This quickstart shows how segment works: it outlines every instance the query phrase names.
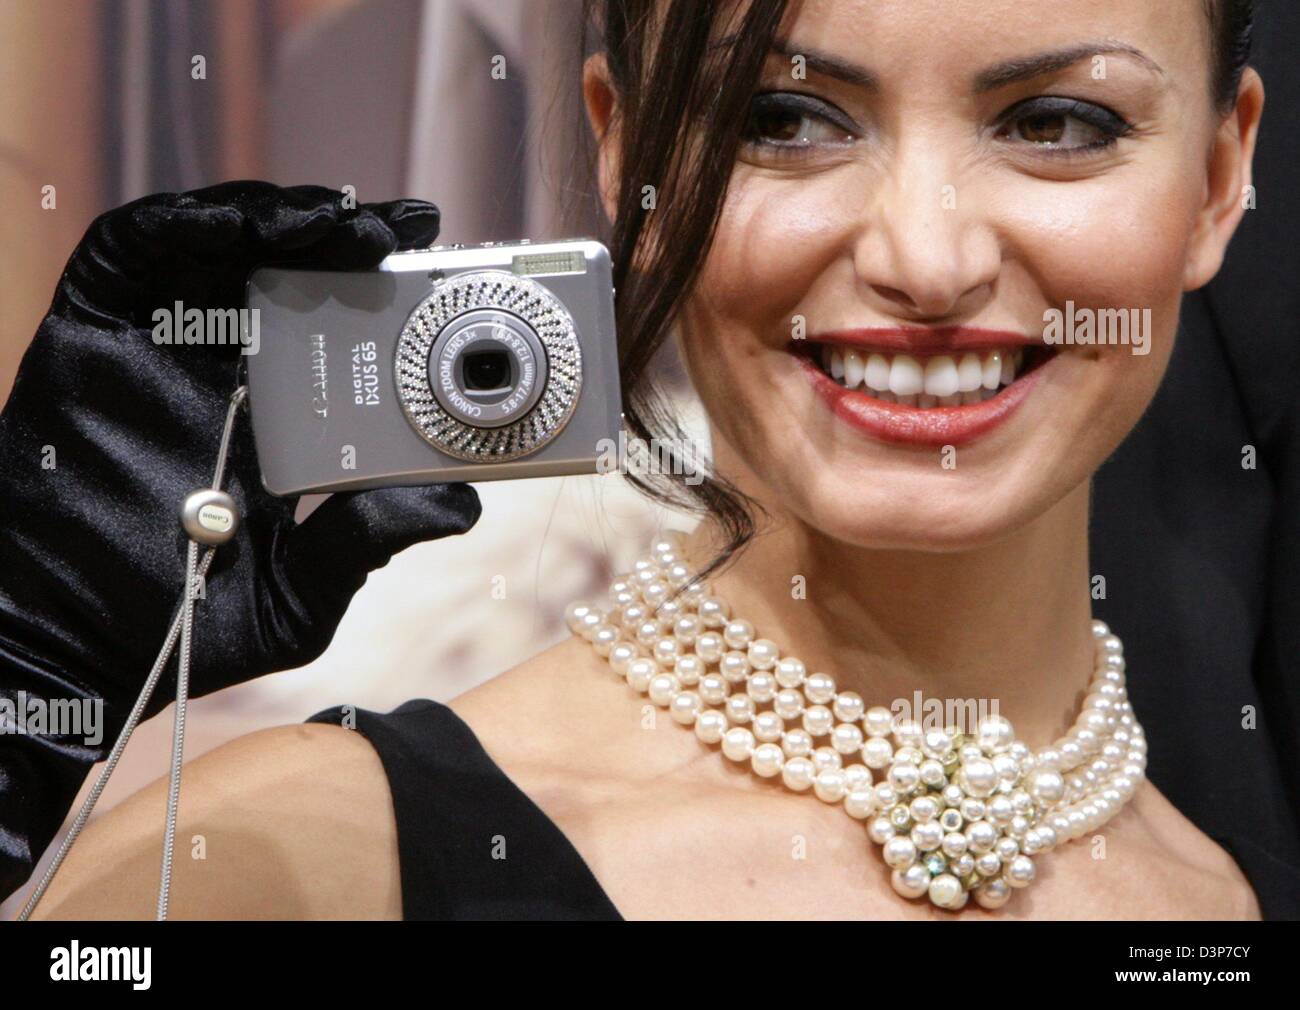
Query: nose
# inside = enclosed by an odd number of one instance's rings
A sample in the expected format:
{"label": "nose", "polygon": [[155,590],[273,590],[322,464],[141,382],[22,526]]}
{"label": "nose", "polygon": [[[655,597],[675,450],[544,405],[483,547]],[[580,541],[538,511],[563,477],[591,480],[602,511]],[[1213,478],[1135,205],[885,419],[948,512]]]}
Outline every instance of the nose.
{"label": "nose", "polygon": [[1001,249],[996,230],[972,186],[961,183],[955,160],[935,155],[935,140],[922,141],[918,138],[898,149],[886,175],[864,207],[859,236],[854,247],[855,271],[883,311],[911,320],[946,319],[971,316],[992,297],[1001,262]]}

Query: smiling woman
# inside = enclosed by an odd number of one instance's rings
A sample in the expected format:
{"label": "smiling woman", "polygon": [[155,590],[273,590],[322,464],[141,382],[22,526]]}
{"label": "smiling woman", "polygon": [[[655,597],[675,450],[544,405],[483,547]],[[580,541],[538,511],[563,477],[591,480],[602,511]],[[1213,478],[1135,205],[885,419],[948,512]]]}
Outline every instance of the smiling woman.
{"label": "smiling woman", "polygon": [[[214,840],[202,873],[179,867],[176,914],[440,917],[1220,919],[1299,915],[1300,874],[1280,864],[1244,868],[1146,779],[1147,733],[1163,713],[1132,710],[1120,637],[1092,616],[1087,543],[1091,478],[1150,404],[1171,358],[1182,296],[1213,278],[1242,215],[1264,92],[1246,64],[1253,9],[1247,0],[816,0],[705,4],[694,0],[606,0],[588,5],[598,42],[585,62],[582,95],[597,144],[593,188],[611,222],[626,429],[634,439],[684,448],[653,472],[628,475],[646,494],[701,516],[690,535],[663,535],[600,603],[575,602],[568,615],[574,637],[445,705],[411,701],[389,715],[331,709],[307,724],[251,736],[195,762],[190,829]],[[145,895],[153,867],[142,810],[160,806],[162,786],[93,826],[49,896],[55,914],[121,912],[127,874]],[[648,366],[670,336],[706,411],[713,454],[703,481]]]}

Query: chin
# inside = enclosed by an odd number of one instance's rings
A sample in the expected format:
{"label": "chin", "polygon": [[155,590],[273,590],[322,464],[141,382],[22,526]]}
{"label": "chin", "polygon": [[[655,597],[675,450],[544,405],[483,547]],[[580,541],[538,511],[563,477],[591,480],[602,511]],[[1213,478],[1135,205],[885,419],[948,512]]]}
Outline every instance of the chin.
{"label": "chin", "polygon": [[1002,542],[1038,522],[1076,492],[1086,495],[1090,474],[1074,453],[1026,451],[1004,459],[944,472],[929,462],[922,471],[905,467],[882,473],[878,467],[866,468],[858,475],[818,458],[783,459],[778,479],[776,465],[768,469],[771,490],[778,496],[779,510],[803,525],[841,543],[867,549],[954,553],[976,550]]}

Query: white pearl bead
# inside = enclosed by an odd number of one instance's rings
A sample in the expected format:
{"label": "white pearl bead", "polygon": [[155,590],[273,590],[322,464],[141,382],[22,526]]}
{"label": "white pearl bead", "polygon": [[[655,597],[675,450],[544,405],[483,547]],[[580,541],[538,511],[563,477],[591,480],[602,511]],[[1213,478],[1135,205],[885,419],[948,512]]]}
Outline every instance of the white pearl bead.
{"label": "white pearl bead", "polygon": [[871,820],[868,829],[868,836],[875,844],[882,845],[897,834],[888,817],[880,816]]}
{"label": "white pearl bead", "polygon": [[745,727],[734,727],[726,731],[722,738],[722,750],[725,756],[734,761],[744,761],[749,759],[755,745],[753,734]]}
{"label": "white pearl bead", "polygon": [[728,681],[734,683],[743,682],[750,673],[750,667],[746,654],[736,650],[731,650],[723,655],[719,663],[719,670]]}
{"label": "white pearl bead", "polygon": [[879,706],[875,706],[868,709],[864,717],[865,726],[868,737],[881,738],[889,736],[892,732],[893,716],[889,709]]}
{"label": "white pearl bead", "polygon": [[977,853],[982,853],[990,850],[996,842],[998,835],[995,826],[987,821],[977,821],[968,825],[965,833],[968,840],[968,846],[971,851]]}
{"label": "white pearl bead", "polygon": [[698,714],[695,724],[695,734],[702,742],[714,744],[719,742],[728,728],[727,720],[721,712],[713,709],[706,709]]}
{"label": "white pearl bead", "polygon": [[989,851],[979,854],[974,860],[974,865],[977,872],[984,876],[989,877],[996,875],[1001,870],[1002,861],[996,852]]}
{"label": "white pearl bead", "polygon": [[813,738],[804,730],[796,728],[785,731],[782,738],[782,745],[787,757],[804,756],[811,754],[814,748]]}
{"label": "white pearl bead", "polygon": [[854,723],[862,719],[865,711],[865,704],[861,696],[854,692],[844,691],[836,695],[832,706],[832,710],[836,718],[841,722]]}
{"label": "white pearl bead", "polygon": [[724,640],[731,649],[738,650],[746,649],[750,643],[754,640],[755,632],[753,625],[747,620],[740,619],[731,621],[726,624],[723,633]]}
{"label": "white pearl bead", "polygon": [[628,663],[625,676],[628,683],[634,690],[644,694],[648,689],[651,679],[659,673],[658,664],[653,660],[646,657],[639,657]]}
{"label": "white pearl bead", "polygon": [[958,878],[950,874],[944,873],[933,877],[929,884],[928,892],[931,901],[939,907],[954,910],[965,904],[966,894]]}
{"label": "white pearl bead", "polygon": [[920,723],[914,720],[899,720],[894,728],[894,736],[899,746],[921,749],[924,739],[924,730]]}
{"label": "white pearl bead", "polygon": [[721,636],[714,632],[706,632],[698,636],[694,644],[695,652],[706,664],[718,663],[725,649],[725,644]]}
{"label": "white pearl bead", "polygon": [[992,763],[986,760],[977,760],[963,766],[960,774],[964,778],[966,790],[975,796],[981,797],[989,795],[997,786],[998,776]]}
{"label": "white pearl bead", "polygon": [[915,863],[918,855],[918,849],[911,839],[904,836],[895,836],[885,843],[882,849],[883,858],[887,865],[896,870],[903,870]]}
{"label": "white pearl bead", "polygon": [[835,698],[836,692],[834,680],[829,675],[822,673],[813,673],[805,678],[803,689],[805,694],[811,702],[821,705],[829,704]]}
{"label": "white pearl bead", "polygon": [[703,706],[700,696],[695,691],[680,691],[673,698],[669,709],[672,717],[677,723],[684,725],[693,725]]}
{"label": "white pearl bead", "polygon": [[699,682],[699,692],[703,700],[710,705],[719,705],[724,703],[729,694],[729,684],[720,674],[713,673],[702,676]]}
{"label": "white pearl bead", "polygon": [[592,607],[584,602],[573,602],[565,609],[565,619],[570,631],[576,634],[580,633],[582,619],[592,611]]}
{"label": "white pearl bead", "polygon": [[911,839],[918,849],[924,852],[930,852],[936,850],[942,844],[945,833],[940,825],[934,821],[914,825],[910,835]]}
{"label": "white pearl bead", "polygon": [[770,670],[774,668],[780,657],[779,650],[775,643],[767,639],[758,639],[748,644],[747,655],[750,665],[757,670]]}
{"label": "white pearl bead", "polygon": [[823,746],[814,749],[811,756],[819,772],[825,770],[842,770],[842,757],[831,748]]}
{"label": "white pearl bead", "polygon": [[819,737],[830,733],[834,723],[833,716],[829,709],[822,705],[813,705],[805,710],[802,717],[803,728],[814,737]]}
{"label": "white pearl bead", "polygon": [[896,789],[905,794],[910,792],[918,786],[920,781],[918,767],[914,764],[903,762],[895,762],[890,767],[887,773],[888,780]]}
{"label": "white pearl bead", "polygon": [[591,639],[594,650],[598,656],[604,658],[608,657],[613,647],[618,643],[621,633],[619,628],[606,624],[596,630]]}
{"label": "white pearl bead", "polygon": [[757,703],[766,703],[774,698],[777,688],[775,678],[769,673],[754,673],[749,678],[746,685],[746,693]]}
{"label": "white pearl bead", "polygon": [[678,617],[674,623],[673,632],[676,639],[683,644],[692,644],[704,631],[704,625],[698,614],[688,613]]}
{"label": "white pearl bead", "polygon": [[773,701],[774,710],[783,718],[790,720],[795,719],[802,715],[804,708],[802,692],[792,689],[784,689],[777,692]]}
{"label": "white pearl bead", "polygon": [[845,767],[846,783],[850,790],[865,789],[873,785],[873,778],[869,769],[861,763],[854,763]]}
{"label": "white pearl bead", "polygon": [[592,607],[579,620],[578,633],[587,640],[591,641],[596,631],[605,624],[604,613]]}
{"label": "white pearl bead", "polygon": [[863,747],[863,755],[865,764],[870,768],[878,770],[887,767],[893,758],[893,749],[887,737],[874,736],[866,740]]}
{"label": "white pearl bead", "polygon": [[842,770],[835,768],[829,768],[818,772],[814,785],[814,790],[819,799],[829,803],[837,803],[843,799],[846,791],[844,774]]}
{"label": "white pearl bead", "polygon": [[775,672],[778,681],[784,688],[799,688],[806,676],[806,668],[802,661],[793,657],[784,657],[777,662]]}
{"label": "white pearl bead", "polygon": [[863,735],[861,730],[855,725],[847,723],[840,723],[833,728],[831,740],[832,746],[841,754],[854,754],[861,750],[863,743]]}
{"label": "white pearl bead", "polygon": [[674,672],[680,682],[684,685],[691,686],[699,683],[706,670],[705,666],[696,654],[687,653],[678,657],[674,666]]}
{"label": "white pearl bead", "polygon": [[755,773],[764,778],[771,778],[781,774],[784,758],[781,749],[776,743],[761,743],[754,748],[751,757],[751,764]]}
{"label": "white pearl bead", "polygon": [[771,711],[763,711],[755,713],[750,724],[751,731],[755,734],[756,739],[762,742],[779,742],[784,732],[784,722]]}
{"label": "white pearl bead", "polygon": [[869,788],[851,789],[844,798],[845,811],[853,818],[863,820],[872,815],[877,809],[876,799],[874,791]]}
{"label": "white pearl bead", "polygon": [[816,774],[814,763],[806,757],[800,756],[791,757],[787,755],[782,768],[782,778],[785,785],[795,791],[805,791],[812,788]]}
{"label": "white pearl bead", "polygon": [[621,642],[612,648],[608,657],[611,669],[617,676],[625,676],[628,664],[639,655],[637,647],[633,643]]}
{"label": "white pearl bead", "polygon": [[727,698],[724,708],[729,721],[734,724],[745,724],[752,720],[756,711],[754,700],[743,694],[732,694]]}
{"label": "white pearl bead", "polygon": [[920,864],[915,864],[902,871],[895,870],[890,874],[891,885],[895,891],[903,897],[912,899],[920,897],[926,894],[929,887],[930,876],[927,870]]}
{"label": "white pearl bead", "polygon": [[697,611],[705,625],[710,628],[720,628],[726,626],[730,613],[730,607],[726,602],[716,597],[706,596],[698,601]]}
{"label": "white pearl bead", "polygon": [[1022,854],[1015,857],[1007,866],[1005,876],[1007,883],[1014,888],[1020,888],[1027,887],[1035,877],[1036,869],[1031,858]]}
{"label": "white pearl bead", "polygon": [[673,698],[680,689],[680,685],[677,680],[672,674],[660,673],[652,677],[648,685],[648,695],[652,703],[660,707],[666,707],[671,704]]}

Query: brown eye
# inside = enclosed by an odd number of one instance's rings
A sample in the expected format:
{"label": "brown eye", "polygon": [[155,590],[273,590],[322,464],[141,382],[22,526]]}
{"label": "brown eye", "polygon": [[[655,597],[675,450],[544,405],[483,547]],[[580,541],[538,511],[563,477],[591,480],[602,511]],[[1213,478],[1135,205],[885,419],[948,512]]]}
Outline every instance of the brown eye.
{"label": "brown eye", "polygon": [[1067,125],[1065,116],[1048,114],[1027,117],[1018,123],[1018,132],[1022,139],[1035,143],[1047,143],[1056,144],[1060,143],[1066,132]]}
{"label": "brown eye", "polygon": [[1037,96],[1016,105],[1001,116],[995,138],[1038,154],[1051,155],[1095,152],[1114,144],[1117,139],[1127,135],[1132,128],[1128,122],[1110,110],[1095,104],[1060,96]]}
{"label": "brown eye", "polygon": [[855,130],[844,114],[830,105],[812,96],[789,92],[767,92],[755,96],[751,102],[742,135],[743,142],[751,152],[758,151],[775,156],[790,156],[803,157],[819,149],[829,149],[853,144],[858,138]]}

